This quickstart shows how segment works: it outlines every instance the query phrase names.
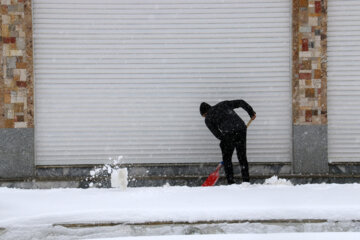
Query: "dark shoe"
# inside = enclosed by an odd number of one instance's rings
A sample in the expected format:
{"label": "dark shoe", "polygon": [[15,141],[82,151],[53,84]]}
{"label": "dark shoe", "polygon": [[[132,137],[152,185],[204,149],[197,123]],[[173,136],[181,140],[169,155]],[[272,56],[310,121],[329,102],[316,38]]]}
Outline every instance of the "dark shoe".
{"label": "dark shoe", "polygon": [[228,180],[228,185],[231,185],[237,183],[233,180]]}
{"label": "dark shoe", "polygon": [[243,182],[250,182],[250,178],[243,178]]}

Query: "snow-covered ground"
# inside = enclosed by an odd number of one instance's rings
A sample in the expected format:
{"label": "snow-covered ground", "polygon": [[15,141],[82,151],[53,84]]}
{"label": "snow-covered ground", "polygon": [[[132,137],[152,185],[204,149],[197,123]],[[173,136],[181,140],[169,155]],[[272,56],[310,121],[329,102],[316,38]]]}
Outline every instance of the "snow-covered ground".
{"label": "snow-covered ground", "polygon": [[[136,235],[195,234],[221,234],[209,239],[242,239],[236,237],[230,238],[229,233],[266,233],[312,231],[360,231],[360,224],[351,220],[360,220],[360,184],[325,184],[303,185],[294,186],[285,181],[273,179],[262,185],[252,185],[246,184],[226,186],[206,187],[182,187],[170,186],[146,188],[128,188],[124,191],[119,189],[68,189],[28,190],[0,188],[0,228],[6,228],[5,232],[0,230],[0,239],[99,239],[103,237],[115,237]],[[60,226],[52,226],[60,223],[143,223],[158,222],[202,222],[197,225],[148,226],[130,225],[120,225],[111,227],[70,229]],[[282,219],[320,219],[329,221],[311,225],[310,223],[300,225],[248,223],[239,220],[280,220]],[[349,239],[360,239],[360,234],[342,234],[342,240]],[[281,238],[262,238],[257,234],[252,238],[245,239],[283,239]],[[202,221],[219,221],[210,227]],[[203,238],[184,237],[175,239],[203,239]],[[327,236],[315,239],[333,239]],[[231,223],[225,221],[236,221]]]}
{"label": "snow-covered ground", "polygon": [[352,240],[360,240],[360,233],[285,233],[287,234],[281,233],[283,234],[231,234],[219,236],[220,235],[208,235],[172,236],[166,236],[144,237],[131,237],[119,238],[95,239],[98,240],[159,240],[337,240],[341,239]]}

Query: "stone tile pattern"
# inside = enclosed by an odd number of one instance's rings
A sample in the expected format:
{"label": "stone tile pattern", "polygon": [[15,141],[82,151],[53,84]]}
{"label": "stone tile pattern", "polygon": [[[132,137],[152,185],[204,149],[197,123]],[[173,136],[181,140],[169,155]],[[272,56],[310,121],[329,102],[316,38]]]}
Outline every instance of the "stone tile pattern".
{"label": "stone tile pattern", "polygon": [[0,128],[34,128],[33,118],[33,60],[32,31],[31,0],[1,0],[1,5],[0,9],[1,13],[0,24],[1,28],[0,49],[1,53],[0,84]]}
{"label": "stone tile pattern", "polygon": [[293,0],[293,71],[292,75],[293,95],[293,125],[314,125],[327,124],[327,99],[326,54],[327,14],[327,0]]}

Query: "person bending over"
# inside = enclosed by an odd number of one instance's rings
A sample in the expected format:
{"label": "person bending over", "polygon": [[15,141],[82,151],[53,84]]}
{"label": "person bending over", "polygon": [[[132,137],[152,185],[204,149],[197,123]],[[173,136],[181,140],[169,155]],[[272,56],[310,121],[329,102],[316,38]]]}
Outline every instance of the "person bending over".
{"label": "person bending over", "polygon": [[253,121],[256,117],[256,113],[250,105],[243,100],[235,100],[231,101],[223,101],[211,107],[208,103],[204,102],[200,103],[200,113],[205,119],[205,124],[214,136],[220,140],[220,146],[222,153],[224,168],[228,184],[235,184],[233,173],[232,157],[235,147],[240,165],[243,182],[250,182],[249,170],[246,152],[246,142],[247,128],[244,122],[233,109],[240,107],[247,111],[247,112]]}

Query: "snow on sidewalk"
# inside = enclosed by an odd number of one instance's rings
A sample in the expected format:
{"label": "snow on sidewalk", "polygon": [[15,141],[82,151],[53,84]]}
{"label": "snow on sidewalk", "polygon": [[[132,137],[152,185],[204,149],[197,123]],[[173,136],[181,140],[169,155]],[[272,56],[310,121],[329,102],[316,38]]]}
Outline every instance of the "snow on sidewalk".
{"label": "snow on sidewalk", "polygon": [[0,188],[0,227],[5,227],[17,225],[36,225],[60,223],[86,223],[109,222],[120,222],[139,223],[161,221],[187,222],[206,221],[251,220],[293,219],[359,220],[360,220],[360,184],[321,184],[292,186],[285,182],[280,182],[267,185],[239,185],[208,187],[162,187],[140,188],[127,188],[126,192],[118,189],[61,189],[39,190],[28,190]]}
{"label": "snow on sidewalk", "polygon": [[218,240],[340,240],[360,240],[360,233],[355,233],[351,232],[345,233],[337,233],[283,233],[261,234],[229,234],[223,235],[219,234],[213,235],[195,235],[161,236],[130,237],[113,238],[109,238],[91,239],[92,240],[156,240]]}

